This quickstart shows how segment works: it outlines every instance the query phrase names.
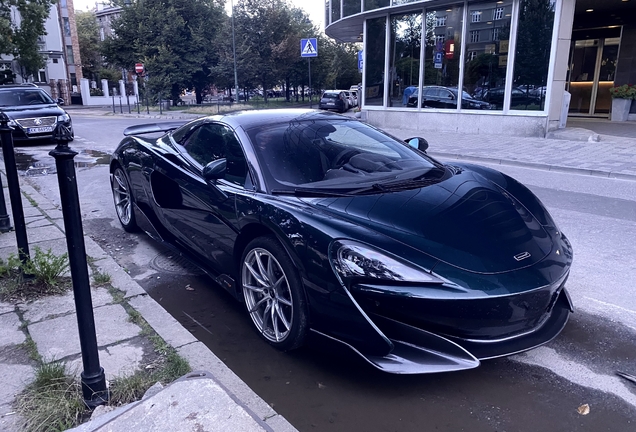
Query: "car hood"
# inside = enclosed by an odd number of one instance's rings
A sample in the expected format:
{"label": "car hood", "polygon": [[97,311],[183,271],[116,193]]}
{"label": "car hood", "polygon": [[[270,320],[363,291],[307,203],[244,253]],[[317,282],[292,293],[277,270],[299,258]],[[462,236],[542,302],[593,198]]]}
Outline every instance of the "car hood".
{"label": "car hood", "polygon": [[552,239],[538,221],[510,194],[475,172],[464,170],[439,183],[425,187],[393,192],[352,197],[322,198],[307,200],[309,204],[324,211],[393,238],[448,264],[468,271],[482,273],[500,273],[527,267],[543,259],[552,250]]}
{"label": "car hood", "polygon": [[24,106],[2,107],[2,111],[5,112],[10,119],[16,119],[36,117],[57,116],[63,114],[65,111],[56,104],[44,104],[46,105],[28,106],[29,105]]}

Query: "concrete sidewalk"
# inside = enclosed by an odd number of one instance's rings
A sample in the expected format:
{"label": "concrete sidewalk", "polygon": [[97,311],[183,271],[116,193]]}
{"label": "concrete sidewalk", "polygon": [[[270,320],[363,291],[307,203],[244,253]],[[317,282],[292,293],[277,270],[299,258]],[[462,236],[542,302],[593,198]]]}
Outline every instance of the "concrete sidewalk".
{"label": "concrete sidewalk", "polygon": [[[218,431],[296,431],[293,427],[245,384],[217,357],[159,305],[108,255],[90,238],[85,235],[86,251],[97,271],[110,275],[112,287],[120,293],[101,287],[91,287],[101,366],[105,369],[107,380],[131,374],[143,365],[144,356],[152,355],[153,347],[142,332],[142,328],[130,319],[130,309],[137,311],[160,337],[188,361],[192,369],[207,372],[190,374],[140,403],[119,408],[81,427],[81,431],[96,430],[108,422],[107,429],[124,431],[137,430],[158,430],[183,431],[197,430]],[[28,337],[34,342],[38,353],[45,362],[62,361],[79,374],[82,370],[79,340],[73,293],[46,297],[31,302],[0,303],[0,430],[6,432],[21,431],[21,420],[15,412],[15,396],[22,391],[33,378],[37,362],[29,356]],[[61,210],[23,181],[21,186],[31,257],[36,247],[60,255],[67,251]],[[11,254],[17,254],[16,238],[14,231],[0,234],[0,257],[5,260]],[[4,189],[6,200],[9,206],[8,190]],[[3,185],[7,184],[3,174]]]}

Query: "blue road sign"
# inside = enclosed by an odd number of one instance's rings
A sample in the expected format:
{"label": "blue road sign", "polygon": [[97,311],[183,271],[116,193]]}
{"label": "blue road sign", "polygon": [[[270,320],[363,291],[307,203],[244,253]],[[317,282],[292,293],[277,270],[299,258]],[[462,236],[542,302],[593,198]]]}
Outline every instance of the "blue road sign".
{"label": "blue road sign", "polygon": [[308,39],[301,39],[300,44],[301,53],[301,57],[305,58],[306,57],[318,57],[317,42],[317,38],[310,38]]}
{"label": "blue road sign", "polygon": [[436,51],[434,57],[434,68],[439,69],[443,68],[442,67],[443,57],[443,53],[440,51]]}
{"label": "blue road sign", "polygon": [[363,50],[359,50],[361,51],[358,51],[358,67],[359,71],[362,71],[363,69]]}

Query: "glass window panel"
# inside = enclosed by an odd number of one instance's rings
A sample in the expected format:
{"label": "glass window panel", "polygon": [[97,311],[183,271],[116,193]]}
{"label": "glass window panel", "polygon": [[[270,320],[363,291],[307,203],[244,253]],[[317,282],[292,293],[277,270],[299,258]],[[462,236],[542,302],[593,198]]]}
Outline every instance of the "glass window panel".
{"label": "glass window panel", "polygon": [[521,0],[520,5],[514,66],[514,78],[510,109],[521,110],[533,110],[537,111],[544,110],[551,47],[554,19],[554,3],[548,0]]}
{"label": "glass window panel", "polygon": [[390,72],[391,80],[389,106],[417,108],[418,90],[419,80],[422,25],[422,12],[414,14],[397,15],[391,16]]}
{"label": "glass window panel", "polygon": [[508,55],[508,50],[511,28],[512,0],[494,1],[473,4],[469,4],[468,17],[468,36],[466,46],[467,55],[464,71],[464,90],[470,98],[468,103],[462,101],[462,108],[469,109],[487,109],[502,110],[504,105],[505,83]]}
{"label": "glass window panel", "polygon": [[364,70],[365,70],[365,96],[364,105],[383,106],[384,84],[385,46],[386,38],[386,17],[379,18],[366,20],[366,31],[365,35],[366,41]]}
{"label": "glass window panel", "polygon": [[360,13],[361,11],[361,0],[343,0],[343,11],[342,16],[344,17]]}
{"label": "glass window panel", "polygon": [[420,0],[392,0],[392,5],[398,5],[410,3],[417,1],[422,1]]}
{"label": "glass window panel", "polygon": [[68,64],[71,65],[75,63],[74,59],[73,48],[74,47],[70,46],[67,45],[66,47],[67,59]]}
{"label": "glass window panel", "polygon": [[331,0],[332,2],[332,6],[331,12],[332,10],[331,18],[331,22],[335,22],[341,18],[341,5],[340,0]]}
{"label": "glass window panel", "polygon": [[364,10],[366,11],[390,6],[390,0],[364,0]]}
{"label": "glass window panel", "polygon": [[71,32],[70,25],[68,17],[63,17],[63,24],[64,32],[65,36],[71,36]]}
{"label": "glass window panel", "polygon": [[[422,108],[456,109],[458,101],[457,92],[459,77],[459,66],[463,19],[463,5],[455,5],[437,9],[427,9],[425,13],[425,51],[422,102]],[[443,26],[437,26],[441,19],[444,24]]]}

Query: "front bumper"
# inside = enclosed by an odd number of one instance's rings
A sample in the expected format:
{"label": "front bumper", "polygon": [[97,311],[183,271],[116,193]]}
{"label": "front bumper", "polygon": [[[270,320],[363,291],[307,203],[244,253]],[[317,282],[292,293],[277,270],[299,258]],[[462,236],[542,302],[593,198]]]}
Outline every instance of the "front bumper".
{"label": "front bumper", "polygon": [[73,137],[74,134],[72,126],[72,121],[68,121],[66,122],[59,122],[52,126],[53,131],[37,132],[28,132],[28,128],[26,128],[19,126],[13,126],[13,130],[12,134],[14,141],[21,142],[31,141],[52,140],[56,125],[60,123],[66,127],[70,128]]}

